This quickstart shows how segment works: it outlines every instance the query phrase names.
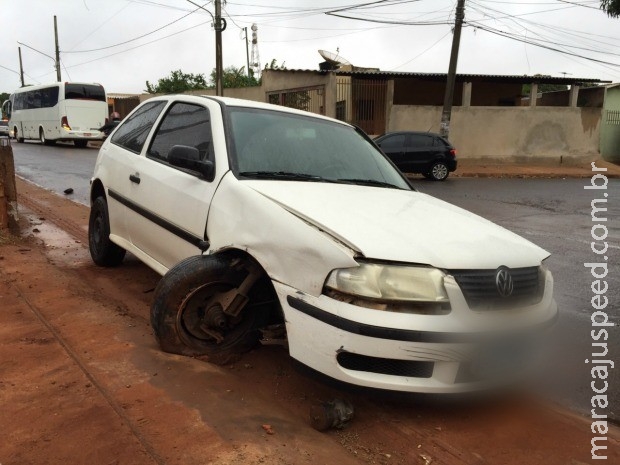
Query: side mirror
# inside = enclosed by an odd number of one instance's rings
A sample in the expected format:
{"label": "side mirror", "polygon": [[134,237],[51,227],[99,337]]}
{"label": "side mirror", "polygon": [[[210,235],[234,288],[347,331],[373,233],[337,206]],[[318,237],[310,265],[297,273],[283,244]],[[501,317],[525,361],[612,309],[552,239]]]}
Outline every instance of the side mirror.
{"label": "side mirror", "polygon": [[214,171],[214,163],[208,160],[201,160],[199,150],[193,147],[182,145],[174,145],[168,153],[167,160],[171,165],[199,172],[206,179],[211,181],[213,179]]}

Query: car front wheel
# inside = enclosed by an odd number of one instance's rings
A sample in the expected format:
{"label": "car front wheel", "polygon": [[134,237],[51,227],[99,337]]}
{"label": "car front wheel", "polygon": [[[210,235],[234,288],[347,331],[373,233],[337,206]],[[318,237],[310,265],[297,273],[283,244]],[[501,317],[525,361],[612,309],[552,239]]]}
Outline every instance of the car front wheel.
{"label": "car front wheel", "polygon": [[269,304],[256,298],[253,289],[247,294],[249,299],[239,306],[232,306],[239,299],[246,300],[242,290],[246,285],[247,278],[254,282],[252,267],[247,267],[248,263],[238,258],[215,256],[194,256],[184,260],[169,270],[156,287],[154,299],[151,309],[151,324],[161,348],[166,352],[189,356],[205,356],[210,363],[223,364],[236,360],[240,354],[249,350],[256,345],[260,337],[259,328],[265,326],[269,316]]}
{"label": "car front wheel", "polygon": [[447,178],[449,174],[449,170],[446,164],[442,162],[438,162],[433,165],[430,174],[433,180],[438,181],[443,181]]}
{"label": "car front wheel", "polygon": [[106,199],[100,196],[93,201],[90,212],[88,236],[89,240],[89,249],[91,257],[95,264],[105,267],[112,267],[117,266],[123,261],[126,251],[111,241],[109,237],[110,233],[109,214]]}

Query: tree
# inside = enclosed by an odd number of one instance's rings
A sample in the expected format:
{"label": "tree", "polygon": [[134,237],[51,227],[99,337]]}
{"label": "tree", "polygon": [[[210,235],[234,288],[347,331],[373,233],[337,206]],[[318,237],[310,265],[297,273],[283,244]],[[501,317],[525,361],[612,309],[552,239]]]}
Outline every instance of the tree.
{"label": "tree", "polygon": [[204,75],[205,74],[188,74],[184,73],[180,70],[176,70],[171,72],[170,76],[158,80],[157,85],[153,85],[148,81],[146,81],[146,92],[151,94],[158,93],[168,94],[175,93],[181,93],[186,91],[207,89],[209,86]]}
{"label": "tree", "polygon": [[[538,85],[538,92],[545,92],[564,91],[568,89],[568,85],[555,84],[551,84],[546,83]],[[522,88],[522,95],[530,95],[531,89],[531,84],[524,84]],[[552,77],[548,75],[535,74],[533,77],[543,78],[548,77]]]}
{"label": "tree", "polygon": [[269,63],[265,65],[264,69],[267,70],[286,70],[285,62],[284,62],[280,65],[277,64],[277,60],[276,59],[272,59]]}
{"label": "tree", "polygon": [[610,17],[620,17],[620,0],[601,0],[600,5],[601,5],[601,9],[605,11]]}
{"label": "tree", "polygon": [[[4,101],[8,100],[10,96],[10,94],[5,92],[1,93],[0,94],[0,105],[2,105]],[[0,116],[2,118],[4,118],[8,116],[3,113]]]}
{"label": "tree", "polygon": [[[256,86],[260,85],[259,81],[255,78],[252,71],[250,69],[250,76],[247,75],[244,66],[238,68],[234,66],[230,66],[224,69],[223,78],[223,88],[235,88]],[[215,87],[216,75],[216,71],[214,68],[210,76],[211,87]]]}

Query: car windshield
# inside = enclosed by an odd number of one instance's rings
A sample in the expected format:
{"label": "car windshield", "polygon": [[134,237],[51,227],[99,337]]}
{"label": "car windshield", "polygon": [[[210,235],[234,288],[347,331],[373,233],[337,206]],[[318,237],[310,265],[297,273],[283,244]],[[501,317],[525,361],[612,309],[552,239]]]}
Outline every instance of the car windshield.
{"label": "car windshield", "polygon": [[345,183],[404,189],[411,189],[402,176],[377,149],[352,127],[346,125],[311,117],[276,111],[245,108],[231,108],[230,115],[232,125],[231,131],[236,151],[236,159],[233,163],[237,176],[244,178],[288,180],[315,182]]}

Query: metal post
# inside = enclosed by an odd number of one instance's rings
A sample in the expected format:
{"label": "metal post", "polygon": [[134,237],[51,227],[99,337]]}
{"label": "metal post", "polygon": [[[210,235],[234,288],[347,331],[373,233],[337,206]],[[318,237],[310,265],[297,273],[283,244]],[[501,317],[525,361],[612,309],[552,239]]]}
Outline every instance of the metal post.
{"label": "metal post", "polygon": [[221,0],[215,0],[215,25],[214,25],[216,33],[216,96],[223,96],[223,73],[222,50],[222,32],[223,28],[221,14]]}
{"label": "metal post", "polygon": [[20,77],[21,83],[21,87],[23,87],[25,86],[24,77],[23,66],[22,62],[21,47],[18,47],[19,61]]}
{"label": "metal post", "polygon": [[462,26],[464,17],[465,0],[458,0],[455,19],[455,24],[451,54],[447,79],[441,122],[440,131],[441,135],[447,138],[449,137],[453,98],[454,98],[454,91],[457,65]]}
{"label": "metal post", "polygon": [[245,27],[244,28],[245,35],[246,49],[246,56],[247,68],[247,72],[249,79],[251,76],[250,66],[249,51],[248,30],[248,29],[249,28]]}
{"label": "metal post", "polygon": [[54,16],[54,23],[55,45],[55,65],[56,69],[57,81],[60,83],[61,79],[60,58],[59,51],[58,32],[57,23],[57,18],[55,14]]}

